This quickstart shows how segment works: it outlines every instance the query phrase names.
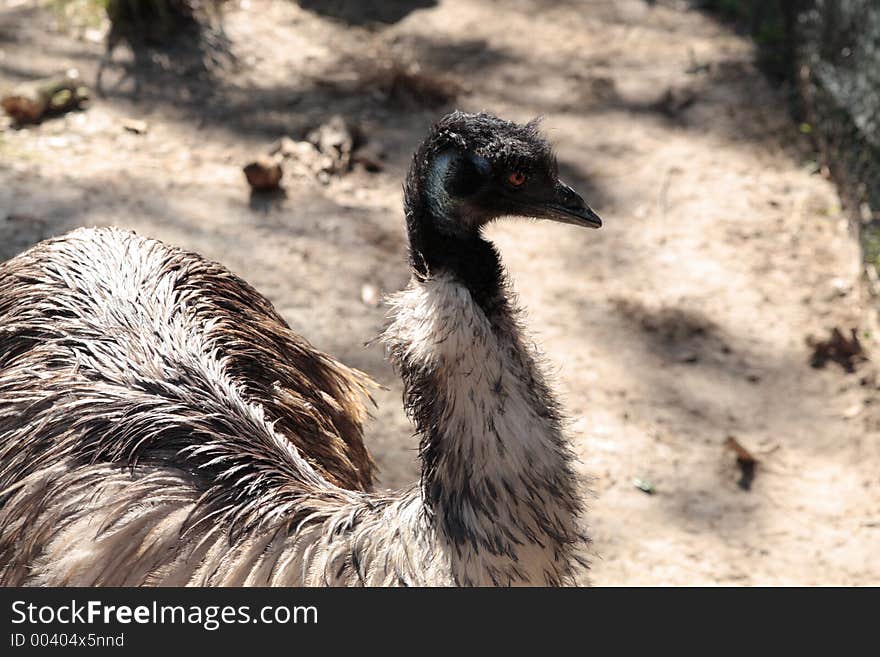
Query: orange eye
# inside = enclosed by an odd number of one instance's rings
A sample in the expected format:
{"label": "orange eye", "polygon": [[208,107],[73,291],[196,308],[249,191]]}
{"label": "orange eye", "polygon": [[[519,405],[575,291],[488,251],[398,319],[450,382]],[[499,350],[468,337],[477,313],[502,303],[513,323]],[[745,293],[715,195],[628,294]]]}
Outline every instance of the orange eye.
{"label": "orange eye", "polygon": [[508,183],[514,187],[518,187],[524,184],[526,180],[526,175],[521,172],[512,172],[507,179]]}

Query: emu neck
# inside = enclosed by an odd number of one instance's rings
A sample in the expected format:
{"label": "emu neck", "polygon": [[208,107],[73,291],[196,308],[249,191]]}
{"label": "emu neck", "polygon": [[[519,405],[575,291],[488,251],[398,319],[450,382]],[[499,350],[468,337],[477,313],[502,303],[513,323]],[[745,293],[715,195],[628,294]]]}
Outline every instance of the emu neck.
{"label": "emu neck", "polygon": [[462,204],[452,201],[446,188],[447,177],[456,166],[454,156],[442,144],[432,147],[424,146],[416,156],[405,186],[405,203],[410,262],[414,275],[422,281],[434,276],[445,275],[456,280],[470,292],[473,299],[488,315],[494,314],[498,305],[503,305],[505,293],[505,278],[499,255],[493,245],[481,237],[480,228],[482,221],[474,220],[469,216],[462,216]]}
{"label": "emu neck", "polygon": [[492,244],[484,239],[477,230],[452,235],[441,232],[434,223],[415,224],[410,231],[410,260],[415,276],[422,280],[443,275],[455,280],[470,293],[474,302],[489,316],[502,312],[506,306],[504,272],[498,253]]}
{"label": "emu neck", "polygon": [[499,272],[498,285],[491,293],[485,285],[472,289],[468,275],[454,270],[432,268],[426,276],[416,268],[413,284],[393,301],[396,314],[385,336],[392,357],[404,380],[406,407],[420,434],[421,479],[424,508],[449,556],[454,577],[461,585],[560,584],[570,582],[582,536],[577,525],[580,506],[569,447],[561,432],[556,404],[536,365],[534,355],[524,346],[513,310],[506,299],[502,268],[496,254],[492,262]]}

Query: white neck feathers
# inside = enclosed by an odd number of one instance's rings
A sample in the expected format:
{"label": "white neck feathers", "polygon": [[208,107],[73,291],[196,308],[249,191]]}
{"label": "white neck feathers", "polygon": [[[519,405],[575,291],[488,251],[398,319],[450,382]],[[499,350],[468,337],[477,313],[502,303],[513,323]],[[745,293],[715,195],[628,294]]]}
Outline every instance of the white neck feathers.
{"label": "white neck feathers", "polygon": [[490,319],[474,301],[469,291],[451,276],[443,275],[414,283],[392,300],[395,317],[384,336],[406,385],[406,405],[422,436],[422,493],[442,539],[450,544],[455,577],[463,584],[567,583],[571,576],[572,554],[582,539],[577,520],[580,507],[568,445],[561,432],[556,405],[536,365],[535,355],[525,347],[512,312],[505,307]]}

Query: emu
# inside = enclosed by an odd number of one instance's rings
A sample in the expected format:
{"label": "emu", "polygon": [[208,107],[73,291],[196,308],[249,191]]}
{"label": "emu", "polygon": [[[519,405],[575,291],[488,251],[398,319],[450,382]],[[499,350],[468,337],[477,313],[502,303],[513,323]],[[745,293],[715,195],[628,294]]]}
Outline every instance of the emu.
{"label": "emu", "polygon": [[404,403],[420,441],[421,482],[397,492],[373,492],[374,465],[363,444],[362,428],[372,383],[366,375],[338,363],[294,333],[263,296],[223,267],[192,253],[118,229],[82,229],[41,243],[0,266],[0,585],[23,585],[570,585],[586,573],[587,538],[581,524],[582,500],[559,407],[541,371],[539,358],[525,338],[498,251],[480,234],[484,225],[505,214],[543,218],[596,228],[602,223],[580,196],[558,178],[555,156],[533,122],[523,126],[488,115],[454,112],[438,122],[416,152],[404,188],[411,283],[390,300],[391,314],[382,337],[404,385]]}

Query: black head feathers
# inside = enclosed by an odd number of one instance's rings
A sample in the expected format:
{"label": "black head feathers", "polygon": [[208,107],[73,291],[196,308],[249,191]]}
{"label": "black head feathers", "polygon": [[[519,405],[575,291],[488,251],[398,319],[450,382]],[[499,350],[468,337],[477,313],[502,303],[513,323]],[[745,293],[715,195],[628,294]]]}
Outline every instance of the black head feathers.
{"label": "black head feathers", "polygon": [[456,111],[437,122],[416,153],[405,186],[405,203],[412,265],[418,275],[425,276],[442,271],[449,271],[463,279],[468,285],[491,289],[501,270],[497,255],[492,247],[480,237],[480,229],[487,223],[501,216],[522,216],[546,219],[595,228],[602,222],[577,193],[559,179],[556,158],[550,145],[539,133],[540,119],[521,125],[484,113],[472,114]]}

